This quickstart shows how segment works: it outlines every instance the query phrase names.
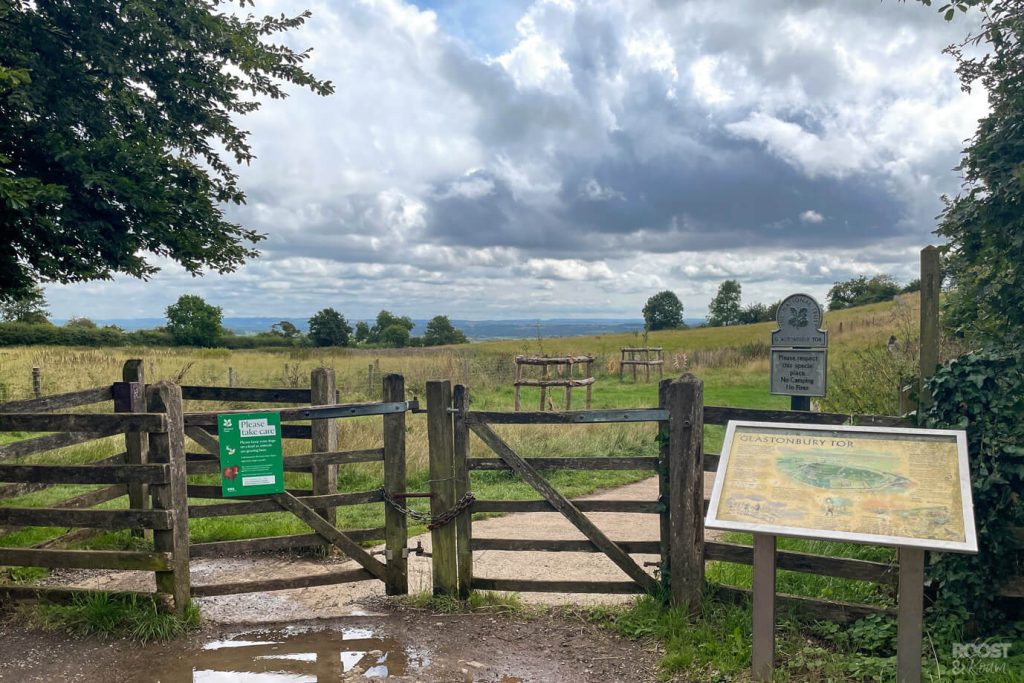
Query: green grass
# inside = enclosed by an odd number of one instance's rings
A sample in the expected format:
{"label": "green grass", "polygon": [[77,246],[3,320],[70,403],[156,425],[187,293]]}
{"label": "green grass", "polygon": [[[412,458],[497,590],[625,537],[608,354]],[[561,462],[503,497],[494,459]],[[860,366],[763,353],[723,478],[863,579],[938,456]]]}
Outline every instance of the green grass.
{"label": "green grass", "polygon": [[[589,618],[626,637],[637,639],[651,638],[660,641],[664,649],[658,678],[712,683],[748,679],[751,662],[751,634],[752,616],[750,603],[724,603],[706,595],[698,617],[691,617],[684,608],[666,606],[656,598],[644,595],[628,606],[590,608],[585,612]],[[895,623],[892,618],[876,616],[843,627],[829,622],[803,623],[784,617],[778,624],[776,638],[777,667],[774,681],[829,682],[895,681]],[[924,680],[936,682],[969,681],[979,683],[1006,683],[1021,681],[1019,671],[1024,671],[1024,649],[1017,643],[1011,644],[1009,660],[973,660],[957,663],[952,655],[953,644],[966,641],[957,620],[929,614],[926,631],[923,667]]]}
{"label": "green grass", "polygon": [[428,592],[422,592],[406,596],[401,599],[403,603],[411,607],[447,614],[470,612],[487,612],[518,616],[527,616],[543,608],[529,608],[523,604],[518,594],[492,591],[472,591],[468,599],[464,601],[452,596],[435,596]]}
{"label": "green grass", "polygon": [[20,608],[16,616],[23,623],[46,630],[60,630],[76,636],[102,636],[146,642],[176,638],[199,626],[200,617],[198,608],[190,602],[183,618],[161,608],[154,599],[140,596],[97,593],[75,597],[71,603],[66,605],[44,604],[33,605]]}

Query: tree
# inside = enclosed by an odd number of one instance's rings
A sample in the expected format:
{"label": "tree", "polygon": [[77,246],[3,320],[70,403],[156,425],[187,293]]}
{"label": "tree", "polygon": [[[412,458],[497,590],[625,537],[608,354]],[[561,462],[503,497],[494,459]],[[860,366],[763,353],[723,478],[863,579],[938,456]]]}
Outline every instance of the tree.
{"label": "tree", "polygon": [[868,279],[865,275],[845,281],[835,283],[827,295],[828,306],[829,310],[836,310],[890,300],[904,289],[892,276],[881,274]]}
{"label": "tree", "polygon": [[469,343],[466,335],[460,330],[454,327],[448,316],[438,315],[431,319],[427,324],[422,340],[424,346],[431,346]]}
{"label": "tree", "polygon": [[167,324],[166,329],[171,335],[176,344],[207,347],[214,346],[223,334],[221,308],[208,304],[199,295],[181,295],[177,302],[166,309]]}
{"label": "tree", "polygon": [[309,337],[313,344],[318,347],[333,346],[347,346],[352,329],[342,314],[331,308],[326,308],[321,310],[309,319]]}
{"label": "tree", "polygon": [[392,324],[383,330],[378,337],[379,343],[389,347],[400,348],[410,345],[410,329],[401,324]]}
{"label": "tree", "polygon": [[361,343],[368,341],[370,336],[370,326],[364,321],[360,321],[356,323],[355,332],[355,341]]}
{"label": "tree", "polygon": [[289,339],[297,339],[301,334],[300,330],[292,323],[290,321],[282,320],[281,322],[275,323],[271,326],[271,334],[275,336],[280,336]]}
{"label": "tree", "polygon": [[[390,327],[397,326],[405,329],[406,333],[405,337],[408,339],[409,335],[415,326],[412,320],[407,316],[396,316],[389,311],[385,310],[381,310],[378,314],[375,323],[369,332],[368,341],[374,343],[382,343],[390,345],[383,337],[385,331]],[[397,339],[392,332],[392,340]]]}
{"label": "tree", "polygon": [[63,326],[67,328],[90,329],[97,329],[97,324],[89,318],[85,317],[71,317]]}
{"label": "tree", "polygon": [[738,324],[751,324],[770,321],[774,319],[774,315],[769,312],[769,307],[763,303],[757,302],[744,307],[739,314]]}
{"label": "tree", "polygon": [[[956,60],[962,90],[968,91],[977,80],[986,90],[989,109],[966,148],[959,168],[965,180],[960,195],[947,201],[936,233],[946,238],[944,270],[954,290],[947,299],[947,322],[979,340],[1024,342],[1024,210],[1024,166],[1021,162],[1024,145],[1024,87],[1024,0],[969,0],[953,4],[961,10],[980,4],[980,29],[960,44],[946,49]],[[955,13],[954,6],[942,7],[948,21]]]}
{"label": "tree", "polygon": [[725,326],[737,324],[741,321],[741,285],[735,280],[726,280],[721,283],[715,296],[709,304],[708,326]]}
{"label": "tree", "polygon": [[[7,322],[19,322],[33,324],[48,324],[48,313],[45,295],[41,287],[34,286],[23,292],[16,298],[0,299],[0,320]],[[4,258],[0,255],[0,261]]]}
{"label": "tree", "polygon": [[664,329],[673,329],[684,327],[683,316],[683,305],[674,292],[666,290],[654,295],[648,299],[642,310],[645,323],[645,329],[652,331]]}
{"label": "tree", "polygon": [[301,26],[310,15],[255,17],[220,7],[220,0],[171,0],[155,3],[90,0],[86,2],[40,2],[32,0],[1,0],[0,11],[0,230],[5,248],[0,251],[0,299],[18,298],[41,280],[68,282],[110,278],[119,272],[146,279],[158,270],[145,254],[169,258],[194,274],[206,269],[229,273],[257,252],[251,247],[264,236],[226,220],[224,206],[246,201],[231,161],[248,164],[255,158],[239,118],[259,108],[261,98],[283,99],[285,84],[296,84],[323,96],[333,92],[332,84],[312,77],[302,66],[311,53],[270,42],[271,37]]}

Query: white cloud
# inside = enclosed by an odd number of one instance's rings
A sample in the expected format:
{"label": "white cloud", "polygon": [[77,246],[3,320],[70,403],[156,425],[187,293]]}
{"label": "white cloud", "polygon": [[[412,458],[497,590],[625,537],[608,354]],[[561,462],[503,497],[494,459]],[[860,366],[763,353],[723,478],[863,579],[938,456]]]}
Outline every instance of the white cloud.
{"label": "white cloud", "polygon": [[821,224],[824,220],[824,216],[820,213],[809,208],[800,214],[800,220],[805,223],[812,224]]}

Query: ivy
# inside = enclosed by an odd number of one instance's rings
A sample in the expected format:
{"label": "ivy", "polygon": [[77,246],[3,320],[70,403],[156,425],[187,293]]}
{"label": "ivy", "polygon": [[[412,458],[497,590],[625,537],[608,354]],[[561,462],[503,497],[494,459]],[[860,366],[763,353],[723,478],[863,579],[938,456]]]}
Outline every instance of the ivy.
{"label": "ivy", "polygon": [[1024,525],[1024,508],[1020,500],[1024,487],[1024,346],[990,347],[969,353],[942,366],[927,384],[934,400],[932,406],[920,415],[919,421],[925,427],[963,429],[967,434],[973,502],[979,549],[978,554],[935,553],[927,569],[928,576],[937,589],[937,604],[951,611],[967,609],[981,629],[987,631],[1001,624],[1004,618],[998,597],[999,588],[1010,578],[1024,573],[1018,554],[1019,546],[1010,528]]}

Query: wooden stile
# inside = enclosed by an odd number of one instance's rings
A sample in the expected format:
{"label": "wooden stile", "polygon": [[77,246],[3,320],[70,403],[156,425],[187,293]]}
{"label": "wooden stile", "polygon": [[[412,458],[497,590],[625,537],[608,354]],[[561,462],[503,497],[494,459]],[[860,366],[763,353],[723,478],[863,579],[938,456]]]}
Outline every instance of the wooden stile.
{"label": "wooden stile", "polygon": [[[454,410],[453,433],[455,489],[454,494],[457,501],[472,490],[469,472],[470,434],[466,421],[470,401],[467,387],[461,384],[454,387],[453,400]],[[473,567],[472,526],[472,513],[470,507],[458,514],[454,523],[456,535],[458,585],[460,599],[468,599],[472,588]]]}

